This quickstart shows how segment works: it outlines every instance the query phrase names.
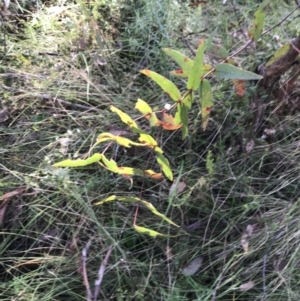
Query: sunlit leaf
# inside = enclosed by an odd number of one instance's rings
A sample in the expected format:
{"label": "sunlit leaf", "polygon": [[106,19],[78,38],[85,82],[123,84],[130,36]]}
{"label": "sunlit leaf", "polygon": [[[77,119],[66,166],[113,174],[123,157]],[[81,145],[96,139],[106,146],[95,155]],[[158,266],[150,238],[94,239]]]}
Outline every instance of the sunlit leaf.
{"label": "sunlit leaf", "polygon": [[117,200],[121,202],[137,202],[142,204],[148,209],[155,215],[161,218],[170,224],[175,225],[173,226],[179,227],[178,225],[164,215],[157,211],[157,210],[151,203],[144,200],[142,200],[137,197],[128,197],[112,195],[112,196],[109,197],[94,204],[95,205],[101,205],[105,203]]}
{"label": "sunlit leaf", "polygon": [[238,96],[239,96],[243,97],[245,93],[245,81],[243,80],[232,80],[236,90]]}
{"label": "sunlit leaf", "polygon": [[199,86],[201,79],[202,74],[203,76],[203,63],[205,47],[205,43],[204,40],[200,40],[199,46],[197,50],[196,57],[193,66],[192,70],[188,78],[187,87],[188,90],[197,90]]}
{"label": "sunlit leaf", "polygon": [[209,118],[210,113],[213,106],[214,105],[212,97],[212,91],[211,86],[208,80],[204,79],[201,84],[201,95],[200,99],[201,105],[202,123],[202,127],[204,131],[206,129]]}
{"label": "sunlit leaf", "polygon": [[116,195],[112,195],[107,198],[103,200],[99,201],[96,203],[93,204],[95,205],[102,205],[102,204],[107,202],[114,201],[118,198],[117,197]]}
{"label": "sunlit leaf", "polygon": [[178,225],[173,222],[173,221],[168,218],[163,214],[157,211],[157,209],[150,203],[142,200],[141,202],[154,214],[158,216],[170,224],[175,225],[173,226],[179,227]]}
{"label": "sunlit leaf", "polygon": [[81,159],[73,160],[69,159],[53,164],[54,167],[81,167],[89,165],[97,162],[101,160],[103,155],[99,153],[97,153],[86,159]]}
{"label": "sunlit leaf", "polygon": [[140,133],[139,141],[146,145],[147,146],[151,148],[156,148],[158,146],[156,140],[150,135],[146,133]]}
{"label": "sunlit leaf", "polygon": [[138,140],[145,146],[152,149],[156,152],[159,153],[163,153],[162,149],[159,147],[156,141],[152,136],[140,129],[136,128],[131,128],[131,130],[135,133],[139,134],[139,136]]}
{"label": "sunlit leaf", "polygon": [[188,57],[179,52],[169,48],[163,48],[162,50],[179,65],[184,73],[189,74],[190,74],[191,71],[193,67],[194,61]]}
{"label": "sunlit leaf", "polygon": [[145,170],[144,173],[144,175],[148,177],[153,179],[158,180],[162,179],[163,177],[162,173],[157,173],[151,170]]}
{"label": "sunlit leaf", "polygon": [[129,126],[130,128],[135,127],[133,128],[138,128],[138,127],[135,121],[132,120],[131,117],[119,109],[115,107],[112,104],[110,107],[111,111],[117,113],[122,121],[123,122]]}
{"label": "sunlit leaf", "polygon": [[140,72],[152,79],[155,82],[161,87],[163,91],[167,93],[174,101],[178,101],[181,99],[181,95],[180,92],[175,84],[163,76],[153,71],[146,69],[142,70],[140,70]]}
{"label": "sunlit leaf", "polygon": [[116,162],[112,159],[110,159],[110,160],[106,158],[106,156],[102,154],[102,156],[101,160],[106,168],[115,173],[118,173],[118,167]]}
{"label": "sunlit leaf", "polygon": [[230,64],[224,63],[216,66],[215,69],[216,70],[214,74],[219,78],[227,79],[231,79],[250,80],[259,80],[263,78],[262,76],[252,72],[244,70],[235,66],[234,66]]}
{"label": "sunlit leaf", "polygon": [[152,109],[151,108],[146,102],[141,99],[138,99],[135,106],[136,109],[140,111],[139,112],[145,115],[150,114],[148,113],[152,113]]}
{"label": "sunlit leaf", "polygon": [[154,237],[161,236],[168,237],[168,235],[163,234],[151,229],[134,225],[134,228],[137,232],[148,235],[149,236]]}
{"label": "sunlit leaf", "polygon": [[165,176],[171,181],[173,180],[173,175],[172,171],[170,167],[169,161],[164,157],[162,153],[158,153],[157,157],[157,161],[159,165],[160,165]]}
{"label": "sunlit leaf", "polygon": [[102,133],[97,137],[97,141],[96,144],[97,144],[108,141],[114,141],[120,145],[125,147],[129,148],[133,145],[138,146],[144,146],[144,144],[135,142],[127,138],[119,136],[116,136],[110,133]]}
{"label": "sunlit leaf", "polygon": [[276,61],[282,57],[286,55],[286,54],[289,50],[291,46],[290,47],[290,43],[286,43],[286,44],[282,46],[282,47],[277,50],[271,58],[266,64],[267,67],[270,66]]}
{"label": "sunlit leaf", "polygon": [[141,113],[149,120],[150,126],[159,126],[160,124],[160,122],[156,116],[156,114],[155,114],[147,103],[141,99],[138,99],[137,103],[136,104],[135,108]]}
{"label": "sunlit leaf", "polygon": [[134,175],[137,176],[145,176],[154,179],[158,179],[156,180],[162,179],[162,175],[161,173],[157,173],[152,170],[146,170],[144,171],[140,169],[130,167],[118,166],[116,162],[112,159],[108,160],[105,156],[106,155],[102,155],[102,163],[100,162],[99,161],[100,165],[117,174],[119,174],[125,177]]}

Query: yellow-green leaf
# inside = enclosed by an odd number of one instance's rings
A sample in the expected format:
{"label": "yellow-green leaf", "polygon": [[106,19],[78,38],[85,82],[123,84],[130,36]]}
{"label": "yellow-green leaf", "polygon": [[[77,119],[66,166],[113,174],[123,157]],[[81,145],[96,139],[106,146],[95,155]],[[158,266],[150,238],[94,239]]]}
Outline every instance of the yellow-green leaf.
{"label": "yellow-green leaf", "polygon": [[119,174],[126,177],[126,176],[133,175],[144,176],[155,179],[161,179],[162,177],[161,173],[157,173],[152,170],[146,170],[144,171],[140,169],[130,167],[118,166],[116,162],[112,159],[108,160],[105,156],[106,155],[102,155],[102,163],[100,162],[99,161],[100,165],[117,174]]}
{"label": "yellow-green leaf", "polygon": [[169,48],[163,48],[162,50],[178,64],[182,69],[184,73],[189,74],[192,70],[194,62],[193,60],[179,52]]}
{"label": "yellow-green leaf", "polygon": [[162,153],[158,153],[157,157],[157,161],[158,163],[161,167],[163,172],[167,178],[171,181],[173,180],[173,174],[171,170],[169,162],[164,156]]}
{"label": "yellow-green leaf", "polygon": [[138,202],[142,204],[154,214],[159,217],[161,218],[170,224],[175,225],[173,226],[179,227],[179,225],[178,225],[164,215],[157,211],[157,210],[151,203],[144,200],[142,200],[137,197],[128,197],[112,195],[112,196],[109,197],[94,204],[95,205],[101,205],[105,203],[117,200],[121,202]]}
{"label": "yellow-green leaf", "polygon": [[173,222],[173,221],[168,218],[163,214],[157,211],[157,209],[150,203],[143,200],[140,201],[154,214],[158,216],[170,224],[175,225],[173,226],[179,227],[178,225]]}
{"label": "yellow-green leaf", "polygon": [[81,167],[89,165],[97,162],[101,160],[103,155],[99,153],[97,153],[86,159],[81,159],[73,160],[69,159],[53,164],[54,167]]}
{"label": "yellow-green leaf", "polygon": [[142,99],[138,99],[137,103],[136,104],[135,108],[141,113],[149,120],[150,126],[156,126],[160,125],[160,122],[156,116],[156,115],[152,110],[150,106],[144,101]]}
{"label": "yellow-green leaf", "polygon": [[142,70],[140,70],[141,73],[149,77],[150,78],[160,86],[164,92],[166,92],[170,97],[172,99],[175,101],[179,101],[181,99],[181,95],[180,92],[175,84],[163,76],[153,71],[146,69]]}
{"label": "yellow-green leaf", "polygon": [[145,170],[144,173],[145,176],[153,179],[158,180],[163,178],[163,175],[161,173],[157,173],[151,170]]}
{"label": "yellow-green leaf", "polygon": [[187,87],[188,90],[197,90],[199,86],[203,72],[203,67],[204,69],[203,63],[205,47],[205,43],[204,40],[200,40],[199,46],[197,50],[196,57],[193,66],[192,70],[188,78]]}
{"label": "yellow-green leaf", "polygon": [[146,133],[140,133],[140,137],[137,139],[146,146],[156,151],[156,152],[163,153],[163,151],[159,148],[157,143],[155,139],[150,135]]}
{"label": "yellow-green leaf", "polygon": [[133,145],[138,146],[143,146],[143,144],[135,142],[127,138],[119,136],[116,136],[110,133],[102,133],[97,137],[97,141],[96,144],[99,144],[103,142],[110,141],[114,141],[120,145],[125,147],[129,148]]}
{"label": "yellow-green leaf", "polygon": [[137,197],[127,197],[112,195],[107,198],[96,203],[93,204],[96,205],[101,205],[105,203],[117,200],[124,202],[138,202],[141,200]]}
{"label": "yellow-green leaf", "polygon": [[116,195],[112,195],[107,198],[96,203],[93,204],[96,205],[102,205],[102,204],[107,202],[114,201],[118,198],[117,197]]}
{"label": "yellow-green leaf", "polygon": [[191,92],[183,99],[182,103],[189,109],[191,109],[191,108],[193,101],[194,96],[194,92],[193,91]]}
{"label": "yellow-green leaf", "polygon": [[141,99],[138,99],[136,103],[135,108],[141,113],[144,115],[145,115],[149,114],[153,112],[151,108],[146,102]]}
{"label": "yellow-green leaf", "polygon": [[208,80],[204,79],[201,84],[200,91],[201,89],[201,94],[200,100],[201,104],[202,124],[203,130],[205,130],[207,126],[209,118],[210,113],[213,106],[214,105],[212,97],[212,91],[211,86]]}
{"label": "yellow-green leaf", "polygon": [[266,64],[267,67],[270,66],[276,61],[285,55],[289,51],[291,46],[290,47],[290,43],[286,43],[286,44],[282,46],[282,47],[277,50],[271,58]]}
{"label": "yellow-green leaf", "polygon": [[112,159],[108,160],[104,154],[102,154],[102,156],[101,160],[106,168],[115,173],[118,173],[118,167],[116,162]]}
{"label": "yellow-green leaf", "polygon": [[164,234],[163,234],[151,229],[134,225],[134,228],[137,232],[148,235],[152,237],[162,236],[167,237],[169,236]]}
{"label": "yellow-green leaf", "polygon": [[119,109],[115,107],[112,104],[110,107],[111,111],[117,113],[122,121],[123,122],[129,126],[130,128],[134,127],[132,128],[138,128],[138,127],[135,121],[132,120],[131,117]]}

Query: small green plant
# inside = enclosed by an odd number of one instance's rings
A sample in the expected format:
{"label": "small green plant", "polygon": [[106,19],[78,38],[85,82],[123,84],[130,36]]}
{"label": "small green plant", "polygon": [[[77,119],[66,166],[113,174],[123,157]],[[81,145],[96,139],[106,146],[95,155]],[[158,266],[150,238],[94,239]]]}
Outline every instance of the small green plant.
{"label": "small green plant", "polygon": [[[210,80],[212,76],[222,79],[229,79],[233,81],[239,95],[243,94],[245,80],[261,80],[262,76],[239,68],[233,58],[238,52],[230,56],[227,50],[212,43],[212,37],[207,40],[200,40],[196,55],[194,60],[177,51],[165,47],[163,51],[180,66],[180,69],[169,72],[173,75],[187,78],[186,86],[186,90],[182,93],[178,87],[173,82],[161,75],[153,71],[146,69],[139,71],[153,80],[173,101],[173,105],[158,111],[154,111],[146,102],[140,99],[137,100],[135,107],[149,123],[149,127],[159,127],[165,130],[172,131],[181,129],[183,140],[189,135],[189,112],[198,94],[197,100],[200,102],[203,131],[206,129],[209,119],[210,113],[214,104],[211,84]],[[54,164],[55,167],[79,167],[97,163],[102,167],[114,173],[121,175],[130,180],[132,187],[133,183],[132,176],[139,176],[146,177],[157,180],[161,180],[165,176],[168,180],[173,181],[173,174],[169,162],[153,136],[141,129],[136,120],[134,120],[127,114],[114,106],[110,106],[111,111],[117,114],[121,120],[133,134],[137,137],[136,141],[123,137],[121,132],[117,134],[106,132],[99,135],[96,142],[90,152],[99,144],[109,142],[103,153],[95,153],[86,159],[73,160],[69,159]],[[126,148],[135,147],[145,147],[151,149],[156,156],[156,160],[162,171],[162,173],[149,169],[142,170],[137,168],[122,166],[118,166],[117,162],[111,158],[107,158],[104,152],[114,143]],[[134,202],[143,205],[153,213],[172,225],[178,227],[175,223],[165,216],[157,211],[152,204],[138,197],[130,197],[113,195],[95,204],[97,205],[116,200],[124,202]],[[257,15],[252,30],[250,30],[252,41],[257,40],[261,34],[264,18],[262,11],[262,6],[259,9],[259,19]],[[204,63],[204,56],[207,51],[211,51],[221,60],[220,64],[213,66]],[[134,220],[134,227],[138,232],[147,234],[153,237],[166,235],[156,231],[136,225],[136,214]],[[213,172],[213,162],[209,152],[208,156],[207,169],[211,175]]]}

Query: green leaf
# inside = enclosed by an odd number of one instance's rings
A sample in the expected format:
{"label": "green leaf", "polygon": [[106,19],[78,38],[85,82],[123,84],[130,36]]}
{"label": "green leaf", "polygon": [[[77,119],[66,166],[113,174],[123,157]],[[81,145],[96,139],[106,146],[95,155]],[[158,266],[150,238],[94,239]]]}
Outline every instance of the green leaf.
{"label": "green leaf", "polygon": [[207,52],[209,52],[209,53],[218,57],[222,59],[227,59],[225,58],[229,57],[229,53],[226,49],[219,45],[214,44],[212,43],[209,47],[208,49],[207,47]]}
{"label": "green leaf", "polygon": [[215,74],[218,78],[227,79],[232,79],[251,80],[259,80],[263,78],[262,76],[252,72],[243,70],[243,69],[234,66],[230,64],[224,63],[220,64],[215,67]]}
{"label": "green leaf", "polygon": [[[181,70],[183,69],[178,69],[180,70],[174,70],[169,72],[171,75],[179,77],[187,78],[190,74],[192,72],[188,72]],[[200,76],[200,78],[205,75],[205,74],[213,69],[213,67],[212,66],[208,64],[204,64],[203,67],[203,72]]]}
{"label": "green leaf", "polygon": [[111,111],[117,113],[122,121],[122,122],[126,124],[131,128],[133,127],[134,128],[138,128],[138,126],[135,121],[132,120],[131,117],[119,109],[115,107],[112,104],[110,107]]}
{"label": "green leaf", "polygon": [[201,95],[200,100],[201,104],[202,124],[203,130],[205,130],[206,129],[209,118],[210,113],[213,106],[214,105],[212,97],[212,91],[211,86],[208,80],[204,79],[201,84]]}
{"label": "green leaf", "polygon": [[182,101],[183,104],[189,109],[191,109],[192,103],[193,103],[194,93],[192,90]]}
{"label": "green leaf", "polygon": [[170,57],[180,66],[184,73],[189,74],[191,73],[193,67],[194,61],[188,57],[179,52],[169,48],[163,48],[162,50]]}
{"label": "green leaf", "polygon": [[280,48],[276,51],[269,61],[266,63],[266,67],[270,66],[276,61],[285,55],[289,51],[291,46],[290,47],[290,43],[287,43],[285,44]]}
{"label": "green leaf", "polygon": [[170,224],[175,225],[173,226],[179,227],[178,225],[173,222],[173,221],[168,218],[163,214],[158,212],[156,208],[150,203],[142,200],[141,202],[154,214],[158,216]]}
{"label": "green leaf", "polygon": [[258,9],[255,13],[255,20],[253,21],[253,25],[249,32],[248,32],[250,39],[256,42],[260,37],[262,33],[263,26],[264,24],[265,14],[262,10]]}
{"label": "green leaf", "polygon": [[181,95],[180,92],[175,84],[166,78],[159,74],[153,71],[146,69],[142,70],[140,70],[141,73],[149,77],[150,78],[160,86],[164,92],[166,92],[174,101],[178,101],[181,99]]}
{"label": "green leaf", "polygon": [[252,23],[253,23],[253,25],[248,32],[250,39],[256,42],[260,37],[261,36],[264,24],[265,17],[265,13],[263,10],[270,2],[270,0],[266,0],[262,2],[258,9],[255,13],[255,18]]}
{"label": "green leaf", "polygon": [[169,236],[158,232],[154,230],[143,227],[142,227],[135,225],[134,224],[134,228],[137,232],[148,235],[152,237],[162,236],[167,237]]}
{"label": "green leaf", "polygon": [[189,108],[183,103],[179,103],[177,107],[177,111],[175,117],[175,121],[180,120],[180,121],[182,124],[182,139],[184,139],[187,137],[188,133],[188,112]]}
{"label": "green leaf", "polygon": [[201,79],[201,78],[203,75],[203,67],[204,69],[203,63],[205,47],[205,43],[204,40],[200,40],[199,46],[197,50],[196,57],[193,66],[192,70],[188,78],[187,87],[188,90],[197,90],[199,86]]}
{"label": "green leaf", "polygon": [[161,167],[163,172],[167,178],[171,181],[173,180],[173,174],[171,170],[169,162],[164,156],[162,153],[158,153],[157,157],[157,161],[158,163]]}
{"label": "green leaf", "polygon": [[271,0],[265,0],[260,4],[259,9],[262,10],[263,10],[270,4]]}
{"label": "green leaf", "polygon": [[101,160],[103,155],[99,153],[97,153],[86,159],[81,159],[73,160],[69,159],[53,164],[54,167],[81,167],[89,165],[100,161]]}

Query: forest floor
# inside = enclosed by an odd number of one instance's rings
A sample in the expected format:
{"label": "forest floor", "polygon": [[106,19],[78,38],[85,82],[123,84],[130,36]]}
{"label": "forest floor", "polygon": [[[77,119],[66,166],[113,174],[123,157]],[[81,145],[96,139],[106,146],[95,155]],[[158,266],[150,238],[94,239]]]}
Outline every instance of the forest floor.
{"label": "forest floor", "polygon": [[[134,108],[139,97],[155,108],[162,108],[170,101],[167,95],[138,70],[147,68],[171,79],[182,88],[186,80],[170,77],[169,71],[176,68],[160,48],[169,47],[193,57],[200,38],[212,40],[232,53],[247,42],[247,33],[257,9],[256,1],[197,1],[192,5],[186,1],[166,0],[138,1],[120,0],[87,2],[80,0],[71,2],[49,1],[37,6],[37,2],[11,3],[9,10],[2,9],[0,89],[0,300],[73,300],[123,300],[172,301],[263,300],[286,301],[299,300],[300,258],[298,236],[300,242],[299,112],[295,109],[278,113],[276,100],[267,95],[259,125],[255,129],[253,105],[257,83],[252,81],[247,83],[244,96],[239,96],[230,81],[211,78],[214,104],[206,132],[197,124],[199,107],[196,103],[190,115],[190,136],[183,142],[180,131],[152,132],[170,162],[175,182],[134,177],[132,187],[128,178],[116,175],[96,164],[74,169],[56,168],[51,165],[61,160],[86,158],[98,135],[104,132],[127,132],[117,115],[109,109],[112,104],[136,119],[141,116]],[[284,44],[300,34],[297,11],[285,21],[260,39],[254,47],[245,49],[235,59],[243,69],[253,72]],[[181,227],[173,227],[145,208],[139,207],[136,224],[166,234],[156,238],[137,232],[134,228],[136,204],[117,202],[94,205],[111,195],[141,197]],[[117,161],[120,166],[143,167],[153,160],[149,152],[135,148],[127,150],[113,145],[107,149],[102,145],[95,147]],[[296,7],[282,0],[273,2],[267,7],[265,29],[272,28]],[[289,99],[299,103],[299,79]],[[216,58],[207,56],[209,62],[216,63]]]}

